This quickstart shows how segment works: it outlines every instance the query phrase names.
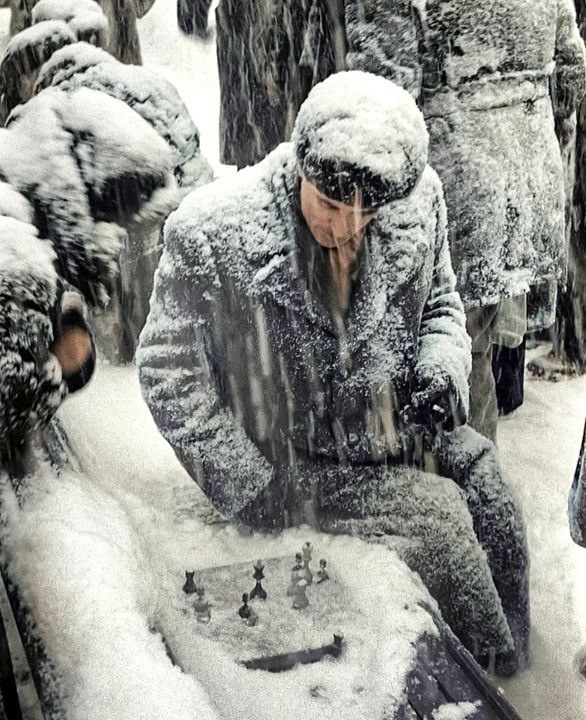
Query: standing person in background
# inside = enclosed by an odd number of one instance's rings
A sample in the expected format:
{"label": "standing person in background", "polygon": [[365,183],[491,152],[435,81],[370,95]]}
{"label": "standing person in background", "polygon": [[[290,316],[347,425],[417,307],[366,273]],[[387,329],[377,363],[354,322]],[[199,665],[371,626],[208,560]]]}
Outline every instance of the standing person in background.
{"label": "standing person in background", "polygon": [[[142,64],[136,20],[143,17],[151,8],[156,0],[96,0],[101,7],[108,21],[108,41],[104,49],[120,61],[129,64]],[[11,14],[10,35],[13,36],[30,26],[32,10],[39,0],[0,0],[0,7],[10,8]],[[80,0],[62,0],[64,4],[71,3],[79,10]]]}
{"label": "standing person in background", "polygon": [[[422,109],[430,132],[430,163],[440,175],[446,194],[452,260],[467,314],[467,327],[473,342],[470,424],[486,436],[495,440],[498,414],[491,360],[493,343],[504,337],[509,348],[521,343],[526,327],[525,299],[530,287],[557,281],[565,264],[563,171],[549,90],[566,100],[559,109],[571,114],[584,94],[586,64],[572,0],[529,0],[524,3],[496,0],[480,4],[462,0],[442,0],[428,4],[407,0],[354,0],[288,5],[263,18],[253,55],[247,53],[246,3],[224,0],[219,11],[219,32],[226,33],[227,9],[239,4],[241,41],[218,38],[223,116],[223,157],[243,165],[251,161],[257,146],[262,154],[290,131],[290,122],[309,85],[345,65],[383,75],[409,90]],[[237,76],[228,74],[235,70],[221,67],[238,49],[242,54]],[[293,26],[301,36],[296,44],[285,41]],[[242,120],[229,128],[228,116],[240,113]],[[272,122],[270,109],[274,106],[282,122]]]}

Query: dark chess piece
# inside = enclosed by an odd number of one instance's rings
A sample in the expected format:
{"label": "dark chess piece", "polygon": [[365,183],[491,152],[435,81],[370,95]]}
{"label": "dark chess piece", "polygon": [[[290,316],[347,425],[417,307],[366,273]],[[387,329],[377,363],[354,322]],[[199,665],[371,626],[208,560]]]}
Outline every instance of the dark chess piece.
{"label": "dark chess piece", "polygon": [[185,571],[186,580],[182,588],[184,593],[189,595],[197,593],[197,588],[194,581],[194,576],[195,572],[191,572]]}
{"label": "dark chess piece", "polygon": [[246,619],[250,618],[251,614],[252,614],[252,610],[248,604],[249,600],[249,594],[245,592],[242,596],[243,605],[238,609],[238,613],[241,618]]}
{"label": "dark chess piece", "polygon": [[329,575],[326,570],[327,562],[324,558],[319,560],[320,569],[317,573],[317,583],[321,583],[329,579]]}
{"label": "dark chess piece", "polygon": [[263,572],[265,566],[263,565],[261,560],[258,560],[254,566],[255,570],[253,577],[256,581],[255,587],[253,589],[250,594],[250,600],[257,598],[262,600],[266,600],[267,596],[266,592],[262,586],[261,582],[265,576]]}

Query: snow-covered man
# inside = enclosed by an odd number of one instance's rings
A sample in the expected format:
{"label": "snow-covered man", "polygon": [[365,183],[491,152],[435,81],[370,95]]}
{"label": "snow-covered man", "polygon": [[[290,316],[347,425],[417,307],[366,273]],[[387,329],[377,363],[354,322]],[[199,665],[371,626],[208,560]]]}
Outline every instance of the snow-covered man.
{"label": "snow-covered man", "polygon": [[309,521],[330,532],[355,532],[391,545],[422,576],[455,632],[480,660],[496,649],[497,671],[511,674],[526,661],[528,632],[527,553],[522,520],[501,473],[494,445],[465,426],[439,433],[434,449],[442,477],[409,466],[413,457],[412,424],[442,418],[446,427],[459,426],[467,414],[470,344],[447,245],[445,207],[440,180],[427,163],[428,137],[423,117],[409,94],[389,81],[360,71],[333,75],[313,89],[297,117],[292,143],[281,145],[258,165],[195,191],[168,220],[150,313],[137,356],[144,396],[160,429],[190,473],[221,513],[255,527],[277,527]]}

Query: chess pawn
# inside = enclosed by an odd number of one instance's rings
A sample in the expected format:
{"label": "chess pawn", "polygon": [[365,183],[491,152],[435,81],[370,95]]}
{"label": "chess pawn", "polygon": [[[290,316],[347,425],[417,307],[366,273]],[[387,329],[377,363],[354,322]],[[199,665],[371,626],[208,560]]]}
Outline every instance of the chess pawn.
{"label": "chess pawn", "polygon": [[291,574],[291,581],[286,593],[287,596],[292,597],[296,595],[297,589],[297,584],[302,578],[300,572],[302,568],[300,566],[299,570],[295,570],[295,567],[294,567]]}
{"label": "chess pawn", "polygon": [[327,562],[324,558],[319,560],[320,569],[317,573],[317,583],[321,583],[329,579],[329,575],[326,570]]}
{"label": "chess pawn", "polygon": [[250,594],[250,600],[257,598],[262,600],[266,600],[267,596],[266,592],[262,586],[261,582],[265,576],[263,572],[264,566],[261,560],[258,560],[254,566],[255,570],[253,577],[256,581],[255,587],[253,589]]}
{"label": "chess pawn", "polygon": [[293,601],[292,607],[295,609],[301,609],[305,608],[309,605],[309,601],[306,592],[307,583],[305,579],[301,579],[297,582],[295,594]]}
{"label": "chess pawn", "polygon": [[202,585],[196,589],[197,595],[197,599],[194,603],[193,606],[198,622],[207,623],[211,620],[211,604],[204,599],[205,589]]}
{"label": "chess pawn", "polygon": [[249,594],[245,592],[242,596],[242,600],[243,604],[238,610],[239,616],[243,619],[247,619],[252,615],[252,610],[248,604],[249,600]]}
{"label": "chess pawn", "polygon": [[194,581],[194,576],[195,572],[191,572],[185,571],[186,580],[184,584],[182,589],[185,594],[189,595],[194,594],[198,591]]}

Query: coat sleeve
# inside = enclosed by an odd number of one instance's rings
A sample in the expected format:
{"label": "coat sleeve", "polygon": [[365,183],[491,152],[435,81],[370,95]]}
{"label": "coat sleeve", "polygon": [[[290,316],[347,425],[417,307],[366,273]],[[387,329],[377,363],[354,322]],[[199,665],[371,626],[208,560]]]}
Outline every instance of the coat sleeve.
{"label": "coat sleeve", "polygon": [[361,70],[384,76],[407,90],[417,99],[420,93],[422,72],[420,64],[418,44],[418,15],[410,0],[346,0],[346,31],[349,47],[347,58],[347,69]]}
{"label": "coat sleeve", "polygon": [[231,519],[256,498],[273,478],[273,468],[235,420],[231,410],[222,405],[211,350],[211,326],[213,315],[213,295],[218,286],[218,279],[209,245],[202,235],[184,240],[171,217],[165,228],[165,248],[156,275],[149,317],[141,336],[137,359],[143,396],[163,437],[167,440],[184,466],[218,510]]}
{"label": "coat sleeve", "polygon": [[442,191],[437,196],[436,211],[436,241],[434,267],[431,290],[423,310],[419,335],[418,368],[432,369],[448,374],[458,394],[462,416],[467,417],[469,402],[468,377],[471,370],[471,342],[466,330],[466,318],[461,298],[456,289],[456,281],[451,262],[447,233],[447,213]]}
{"label": "coat sleeve", "polygon": [[553,79],[554,104],[557,117],[563,119],[573,114],[579,105],[586,92],[586,65],[584,44],[577,23],[573,0],[558,0],[558,13],[556,33],[555,68]]}

